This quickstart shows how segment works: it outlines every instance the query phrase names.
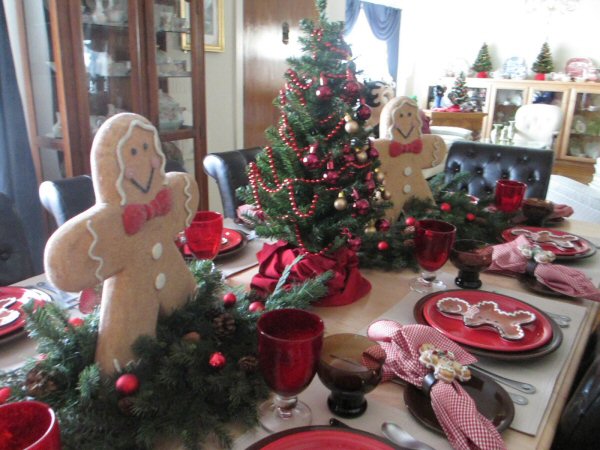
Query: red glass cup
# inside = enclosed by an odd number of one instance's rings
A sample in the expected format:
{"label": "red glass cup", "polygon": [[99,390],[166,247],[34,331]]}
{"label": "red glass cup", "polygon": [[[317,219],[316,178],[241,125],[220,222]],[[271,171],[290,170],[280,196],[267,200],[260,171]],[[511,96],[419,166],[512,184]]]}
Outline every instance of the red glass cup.
{"label": "red glass cup", "polygon": [[11,449],[40,450],[61,450],[61,445],[59,424],[54,412],[47,404],[36,401],[22,401],[7,404],[0,406],[0,447]]}
{"label": "red glass cup", "polygon": [[507,213],[512,213],[517,211],[521,206],[527,187],[525,183],[513,180],[499,180],[496,182],[495,197],[495,204],[498,210]]}
{"label": "red glass cup", "polygon": [[221,243],[223,228],[223,218],[222,214],[212,211],[198,211],[189,227],[185,229],[185,238],[186,244],[192,254],[198,259],[207,259],[212,260],[218,254]]}
{"label": "red glass cup", "polygon": [[263,403],[259,410],[261,425],[271,433],[297,427],[310,425],[312,417],[311,408],[297,399],[297,395],[309,385],[316,373],[323,343],[324,323],[316,314],[300,309],[284,308],[264,313],[257,321],[259,366],[266,383],[275,393],[274,399]]}
{"label": "red glass cup", "polygon": [[419,277],[411,281],[410,288],[418,292],[427,293],[431,292],[435,290],[445,289],[446,285],[441,280],[437,280],[436,273],[447,261],[456,236],[456,227],[447,222],[431,219],[424,219],[417,222],[415,226],[414,242],[415,246],[415,255],[419,266],[423,269]]}

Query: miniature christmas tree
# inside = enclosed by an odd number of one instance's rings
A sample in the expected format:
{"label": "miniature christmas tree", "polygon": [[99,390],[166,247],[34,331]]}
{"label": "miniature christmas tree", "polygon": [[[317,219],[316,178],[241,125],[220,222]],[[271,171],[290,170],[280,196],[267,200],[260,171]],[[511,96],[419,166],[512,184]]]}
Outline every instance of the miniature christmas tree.
{"label": "miniature christmas tree", "polygon": [[489,72],[492,68],[492,66],[487,44],[485,42],[481,48],[473,65],[472,68],[477,74],[477,77],[482,78],[487,78]]}
{"label": "miniature christmas tree", "polygon": [[464,72],[461,72],[455,81],[450,93],[449,92],[448,97],[455,107],[454,109],[461,109],[461,105],[468,101],[468,90],[466,86],[466,80]]}
{"label": "miniature christmas tree", "polygon": [[[266,134],[272,146],[265,147],[248,170],[250,185],[242,195],[247,203],[254,205],[264,222],[256,225],[258,235],[279,239],[282,246],[306,257],[299,265],[309,262],[324,267],[335,260],[337,265],[347,264],[346,258],[353,260],[361,242],[359,235],[367,229],[373,229],[377,218],[382,217],[387,195],[382,184],[383,174],[376,169],[380,164],[377,151],[370,145],[369,128],[363,126],[372,113],[365,101],[365,87],[356,80],[356,68],[351,59],[351,51],[343,38],[343,22],[329,22],[325,16],[326,0],[317,0],[316,4],[320,15],[318,23],[308,20],[301,21],[303,56],[288,59],[290,67],[285,74],[286,83],[274,103],[280,112],[278,125],[269,129]],[[269,255],[259,254],[259,275],[264,273],[272,252],[284,252],[270,247]],[[258,288],[260,283],[255,278],[252,285]]]}
{"label": "miniature christmas tree", "polygon": [[552,57],[548,43],[544,42],[535,62],[534,62],[532,66],[532,70],[536,73],[535,79],[545,80],[545,74],[552,72],[554,68]]}

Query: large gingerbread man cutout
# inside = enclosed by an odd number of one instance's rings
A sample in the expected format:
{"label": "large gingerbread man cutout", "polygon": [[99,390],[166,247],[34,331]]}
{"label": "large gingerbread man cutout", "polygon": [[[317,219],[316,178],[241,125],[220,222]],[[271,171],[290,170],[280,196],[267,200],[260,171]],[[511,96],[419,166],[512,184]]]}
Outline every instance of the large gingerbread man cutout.
{"label": "large gingerbread man cutout", "polygon": [[47,276],[54,285],[63,290],[76,292],[103,282],[98,341],[95,358],[104,374],[111,373],[133,359],[132,344],[141,335],[155,336],[158,314],[167,314],[184,304],[194,292],[196,283],[175,244],[176,234],[190,224],[196,211],[199,197],[197,183],[188,173],[164,173],[165,159],[155,127],[146,119],[136,114],[124,113],[114,116],[105,122],[96,134],[91,153],[92,176],[97,202],[93,207],[68,221],[51,236],[45,250],[45,267]]}
{"label": "large gingerbread man cutout", "polygon": [[391,194],[392,207],[387,210],[386,215],[391,222],[397,220],[407,200],[412,197],[423,198],[432,198],[432,193],[427,182],[423,176],[422,169],[433,167],[441,163],[445,158],[447,151],[446,145],[440,136],[432,135],[423,135],[421,129],[422,123],[416,102],[408,97],[396,97],[388,102],[381,112],[380,131],[382,138],[373,140],[373,144],[378,151],[381,162],[381,167],[384,173],[386,190]]}

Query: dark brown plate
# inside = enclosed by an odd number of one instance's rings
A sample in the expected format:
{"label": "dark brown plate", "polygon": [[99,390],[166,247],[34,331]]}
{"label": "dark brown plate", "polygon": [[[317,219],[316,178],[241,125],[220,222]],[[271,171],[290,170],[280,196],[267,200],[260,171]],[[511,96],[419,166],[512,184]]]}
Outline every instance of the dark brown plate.
{"label": "dark brown plate", "polygon": [[261,449],[272,450],[301,450],[324,449],[365,450],[363,449],[382,450],[408,450],[404,447],[400,447],[381,437],[361,430],[350,428],[342,428],[327,426],[309,426],[290,429],[270,435],[248,447],[246,450],[257,450]]}
{"label": "dark brown plate", "polygon": [[[479,412],[485,417],[489,419],[500,433],[510,426],[514,417],[514,405],[507,392],[496,382],[487,375],[472,369],[472,376],[470,380],[461,384],[464,389],[473,399]],[[443,434],[443,431],[434,413],[430,400],[423,391],[413,385],[408,385],[404,390],[404,400],[409,410],[417,420],[430,429]]]}
{"label": "dark brown plate", "polygon": [[[562,332],[558,324],[542,311],[530,305],[536,309],[537,313],[545,317],[551,325],[552,329],[552,337],[546,344],[534,349],[520,352],[507,352],[486,350],[468,346],[469,345],[459,344],[463,348],[469,352],[480,356],[484,356],[499,360],[525,360],[540,357],[548,354],[559,348],[562,342],[563,336]],[[416,303],[413,309],[413,313],[417,323],[430,326],[423,314],[423,309],[429,297],[425,296]]]}
{"label": "dark brown plate", "polygon": [[566,299],[574,299],[574,298],[553,290],[547,286],[539,282],[535,277],[527,275],[523,275],[518,278],[520,283],[527,289],[533,292],[543,295],[547,296],[558,297]]}

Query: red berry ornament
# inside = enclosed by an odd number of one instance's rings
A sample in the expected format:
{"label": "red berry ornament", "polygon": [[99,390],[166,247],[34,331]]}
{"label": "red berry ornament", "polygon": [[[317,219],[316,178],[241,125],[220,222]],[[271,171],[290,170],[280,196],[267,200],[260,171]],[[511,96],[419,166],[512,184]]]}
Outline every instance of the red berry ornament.
{"label": "red berry ornament", "polygon": [[234,305],[236,303],[237,299],[236,295],[232,292],[227,292],[223,297],[223,302],[225,307],[230,307]]}
{"label": "red berry ornament", "polygon": [[330,101],[333,96],[333,92],[331,88],[329,86],[325,85],[321,85],[316,89],[315,94],[318,99],[323,102]]}
{"label": "red berry ornament", "polygon": [[472,213],[467,213],[466,216],[466,220],[470,222],[474,221],[476,219],[476,215]]}
{"label": "red berry ornament", "polygon": [[369,119],[371,116],[371,109],[368,105],[362,104],[358,109],[356,114],[358,119],[363,121]]}
{"label": "red berry ornament", "polygon": [[10,397],[12,392],[10,387],[4,387],[0,389],[0,405],[5,403]]}
{"label": "red berry ornament", "polygon": [[84,320],[81,318],[77,317],[73,317],[69,319],[68,318],[68,322],[72,327],[76,328],[80,327],[84,324]]}
{"label": "red berry ornament", "polygon": [[370,208],[370,204],[368,200],[364,199],[358,199],[354,204],[354,209],[358,214],[363,215],[367,214],[368,213]]}
{"label": "red berry ornament", "polygon": [[122,375],[116,380],[115,384],[116,390],[120,393],[124,395],[131,395],[138,391],[139,385],[139,380],[137,376],[130,373]]}
{"label": "red berry ornament", "polygon": [[440,210],[444,212],[449,213],[452,209],[451,205],[449,203],[445,202],[440,205]]}
{"label": "red berry ornament", "polygon": [[224,355],[220,352],[215,352],[210,356],[209,361],[210,366],[214,367],[215,368],[220,368],[224,367],[226,363],[226,359]]}
{"label": "red berry ornament", "polygon": [[358,251],[360,248],[362,244],[362,239],[358,237],[352,237],[347,240],[347,242],[350,249],[350,250],[354,251]]}
{"label": "red berry ornament", "polygon": [[250,304],[248,308],[250,312],[260,312],[264,311],[265,307],[263,302],[257,301],[251,303]]}
{"label": "red berry ornament", "polygon": [[310,153],[303,157],[302,162],[305,167],[310,170],[313,170],[319,168],[320,164],[320,160],[318,156],[314,153]]}
{"label": "red berry ornament", "polygon": [[385,232],[389,231],[389,230],[391,226],[390,222],[386,219],[378,219],[376,223],[376,227],[378,231]]}
{"label": "red berry ornament", "polygon": [[389,244],[385,241],[380,241],[379,243],[378,241],[377,247],[379,251],[384,251],[388,249],[389,249]]}
{"label": "red berry ornament", "polygon": [[408,226],[414,226],[416,224],[416,220],[413,216],[406,218],[405,223]]}
{"label": "red berry ornament", "polygon": [[361,84],[354,80],[349,80],[344,84],[343,89],[343,96],[347,102],[351,102],[355,100],[359,96],[361,89]]}

